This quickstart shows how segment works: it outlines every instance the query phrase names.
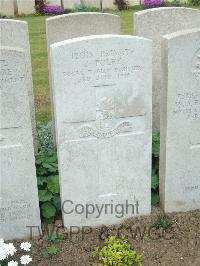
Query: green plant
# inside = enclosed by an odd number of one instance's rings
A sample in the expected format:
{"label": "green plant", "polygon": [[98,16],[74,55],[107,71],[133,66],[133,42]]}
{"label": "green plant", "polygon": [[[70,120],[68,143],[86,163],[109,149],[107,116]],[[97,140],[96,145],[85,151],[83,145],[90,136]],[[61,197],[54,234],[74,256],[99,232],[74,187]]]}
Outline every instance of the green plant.
{"label": "green plant", "polygon": [[129,8],[129,4],[127,0],[115,0],[114,2],[114,6],[115,4],[118,8],[118,10],[125,10]]}
{"label": "green plant", "polygon": [[59,180],[58,171],[57,154],[55,150],[54,149],[52,150],[44,153],[40,153],[36,155],[36,167],[37,175],[38,191],[40,204],[41,214],[42,217],[44,222],[48,223],[52,223],[60,212],[61,209],[60,196]]}
{"label": "green plant", "polygon": [[56,245],[52,245],[48,247],[47,247],[45,251],[42,252],[42,254],[45,259],[47,259],[57,254],[57,250],[58,251],[56,247],[54,246]]}
{"label": "green plant", "polygon": [[46,152],[55,148],[55,144],[54,146],[52,131],[53,131],[52,125],[52,121],[50,121],[44,126],[40,127],[37,131],[38,149],[39,152]]}
{"label": "green plant", "polygon": [[189,3],[190,5],[195,6],[200,6],[200,0],[190,0]]}
{"label": "green plant", "polygon": [[173,221],[169,219],[163,214],[159,215],[159,216],[157,220],[152,226],[152,227],[156,229],[163,228],[164,231],[166,231],[172,226],[173,222]]}
{"label": "green plant", "polygon": [[179,7],[181,7],[181,3],[180,0],[173,0],[172,2],[172,6]]}
{"label": "green plant", "polygon": [[71,10],[71,12],[98,12],[101,10],[99,8],[95,7],[87,6],[83,4]]}
{"label": "green plant", "polygon": [[152,153],[152,173],[151,182],[152,200],[152,204],[154,205],[158,204],[160,200],[159,197],[159,164],[160,146],[160,133],[153,133]]}
{"label": "green plant", "polygon": [[141,255],[138,254],[133,250],[125,237],[119,238],[118,238],[114,236],[111,236],[106,239],[105,238],[105,243],[103,247],[101,249],[97,248],[91,253],[93,257],[98,259],[99,265],[110,266],[108,265],[117,266],[131,266],[135,265],[142,266],[142,262]]}
{"label": "green plant", "polygon": [[54,244],[54,245],[59,243],[63,241],[64,241],[64,235],[63,235],[51,234],[53,235],[49,235],[48,240],[49,241],[53,244]]}

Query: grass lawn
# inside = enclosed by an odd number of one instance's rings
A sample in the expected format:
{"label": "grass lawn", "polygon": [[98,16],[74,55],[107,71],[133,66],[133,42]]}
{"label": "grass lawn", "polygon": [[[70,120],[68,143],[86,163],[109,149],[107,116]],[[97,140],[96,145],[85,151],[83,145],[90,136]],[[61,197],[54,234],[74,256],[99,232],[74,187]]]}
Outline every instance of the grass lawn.
{"label": "grass lawn", "polygon": [[[35,100],[37,125],[40,126],[47,123],[51,118],[51,110],[49,93],[48,72],[48,68],[47,51],[46,44],[45,17],[43,16],[28,16],[24,17],[17,18],[28,22],[29,28],[30,40],[32,63],[33,76],[34,90]],[[128,11],[118,11],[114,13],[121,17],[121,29],[123,33],[127,34],[131,34],[133,30],[133,9]]]}

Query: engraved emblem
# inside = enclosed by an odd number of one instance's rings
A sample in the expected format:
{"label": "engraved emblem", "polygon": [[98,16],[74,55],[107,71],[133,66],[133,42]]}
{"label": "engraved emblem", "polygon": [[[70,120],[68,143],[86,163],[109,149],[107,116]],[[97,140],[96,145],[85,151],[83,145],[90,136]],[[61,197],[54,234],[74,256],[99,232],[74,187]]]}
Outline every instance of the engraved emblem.
{"label": "engraved emblem", "polygon": [[98,138],[109,138],[114,136],[120,133],[131,131],[132,127],[131,122],[127,121],[125,121],[119,124],[113,129],[106,131],[97,129],[90,126],[85,126],[81,128],[80,133],[80,137],[83,138],[92,136]]}
{"label": "engraved emblem", "polygon": [[91,126],[89,125],[83,126],[80,130],[80,138],[92,137],[101,138],[101,139],[105,138],[109,138],[121,133],[131,131],[132,129],[132,125],[130,121],[123,121],[119,123],[115,126],[113,128],[112,123],[115,117],[115,101],[113,96],[109,95],[110,96],[106,96],[100,97],[99,101],[97,101],[96,110],[97,115],[96,116],[96,121],[95,126]]}

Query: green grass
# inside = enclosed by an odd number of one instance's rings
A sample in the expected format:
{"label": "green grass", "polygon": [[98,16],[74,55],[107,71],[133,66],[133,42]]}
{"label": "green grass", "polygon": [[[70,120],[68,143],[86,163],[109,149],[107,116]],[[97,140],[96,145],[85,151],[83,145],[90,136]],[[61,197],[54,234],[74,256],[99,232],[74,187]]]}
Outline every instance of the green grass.
{"label": "green grass", "polygon": [[[28,16],[26,17],[19,17],[18,19],[28,22],[29,29],[30,41],[31,52],[32,62],[33,80],[35,100],[36,113],[37,127],[47,123],[51,118],[51,108],[49,91],[48,72],[47,48],[46,43],[45,16]],[[133,13],[132,9],[127,11],[119,11],[114,13],[121,17],[121,29],[124,34],[131,34],[133,31],[133,18],[132,20]]]}

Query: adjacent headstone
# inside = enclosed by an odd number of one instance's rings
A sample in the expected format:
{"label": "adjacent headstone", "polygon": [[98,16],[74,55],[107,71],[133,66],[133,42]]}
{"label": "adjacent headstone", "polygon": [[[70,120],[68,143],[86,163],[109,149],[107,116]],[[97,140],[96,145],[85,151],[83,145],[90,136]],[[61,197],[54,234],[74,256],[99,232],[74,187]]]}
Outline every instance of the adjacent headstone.
{"label": "adjacent headstone", "polygon": [[[51,18],[47,19],[46,22],[47,44],[48,54],[49,54],[50,45],[54,43],[62,41],[73,38],[92,35],[103,34],[120,34],[120,17],[115,15],[103,13],[89,12],[84,12],[82,13],[78,13],[58,16]],[[51,81],[51,76],[50,72],[51,67],[50,56],[48,56],[49,68],[49,76],[50,90],[52,111],[53,127],[53,134],[55,140],[55,128],[53,108],[52,94],[51,89],[52,86]]]}
{"label": "adjacent headstone", "polygon": [[33,85],[32,78],[32,70],[31,61],[30,48],[29,41],[28,26],[27,22],[24,22],[16,20],[0,19],[0,42],[2,46],[8,46],[17,47],[23,49],[25,52],[26,56],[25,56],[27,68],[28,85],[27,86],[29,98],[30,111],[31,113],[32,130],[34,142],[35,151],[37,151],[36,130],[35,112],[34,103]]}
{"label": "adjacent headstone", "polygon": [[200,10],[187,8],[177,7],[170,8],[159,8],[142,11],[135,13],[134,18],[134,33],[135,35],[151,39],[153,40],[153,129],[155,132],[160,130],[160,105],[161,79],[161,44],[162,36],[168,34],[181,30],[185,30],[197,27],[199,27],[200,23]]}
{"label": "adjacent headstone", "polygon": [[1,0],[0,3],[0,14],[1,16],[14,17],[14,0]]}
{"label": "adjacent headstone", "polygon": [[[78,38],[51,45],[52,78],[56,124],[60,179],[64,222],[65,226],[75,225],[79,226],[88,225],[92,226],[116,223],[122,219],[140,214],[149,214],[151,209],[151,137],[152,133],[151,116],[152,57],[151,40],[129,36],[111,35],[103,35]],[[95,206],[95,212],[87,217],[87,210],[83,211],[84,206],[90,206],[89,213],[94,208],[87,204],[96,204],[104,209],[99,217]],[[106,215],[105,204],[113,205],[113,214],[110,209]],[[115,214],[121,210],[122,214]],[[72,210],[71,214],[66,214]]]}
{"label": "adjacent headstone", "polygon": [[6,240],[20,238],[26,238],[30,236],[30,226],[36,226],[33,231],[35,235],[39,234],[38,229],[41,226],[40,217],[37,184],[32,135],[31,128],[31,122],[29,106],[29,100],[27,90],[28,79],[26,67],[26,54],[23,50],[2,46],[0,49],[0,91],[1,95],[0,116],[0,176],[0,236]]}
{"label": "adjacent headstone", "polygon": [[199,29],[180,32],[164,36],[163,49],[163,78],[164,82],[163,87],[163,92],[161,104],[161,145],[160,168],[160,193],[162,206],[166,212],[181,211],[187,211],[196,209],[200,209],[200,27]]}
{"label": "adjacent headstone", "polygon": [[17,2],[18,15],[19,15],[26,14],[24,15],[34,14],[35,12],[35,0],[16,0]]}
{"label": "adjacent headstone", "polygon": [[48,3],[48,5],[54,5],[61,6],[61,0],[49,0]]}
{"label": "adjacent headstone", "polygon": [[65,9],[72,9],[77,7],[81,5],[81,0],[73,0],[75,1],[67,0],[63,0],[63,4]]}

